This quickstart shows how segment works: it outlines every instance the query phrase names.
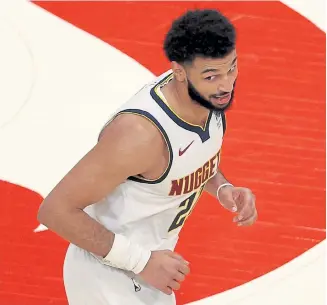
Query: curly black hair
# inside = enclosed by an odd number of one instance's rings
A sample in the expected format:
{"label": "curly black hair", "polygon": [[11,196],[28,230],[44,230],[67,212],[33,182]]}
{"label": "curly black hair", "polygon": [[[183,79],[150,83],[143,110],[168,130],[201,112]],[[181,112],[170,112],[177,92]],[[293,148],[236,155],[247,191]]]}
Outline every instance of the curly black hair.
{"label": "curly black hair", "polygon": [[227,55],[235,48],[236,34],[236,30],[230,21],[223,15],[218,10],[208,9],[198,10],[190,10],[174,21],[164,40],[164,50],[169,61],[175,61],[179,63],[190,63],[197,57],[221,58]]}

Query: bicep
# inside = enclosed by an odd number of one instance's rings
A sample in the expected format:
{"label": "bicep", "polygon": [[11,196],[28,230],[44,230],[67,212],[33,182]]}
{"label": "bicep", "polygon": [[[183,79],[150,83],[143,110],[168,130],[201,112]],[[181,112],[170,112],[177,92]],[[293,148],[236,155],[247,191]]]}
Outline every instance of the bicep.
{"label": "bicep", "polygon": [[44,202],[46,204],[64,205],[70,208],[77,208],[82,209],[91,204],[98,201],[104,197],[129,177],[145,172],[155,165],[157,160],[160,156],[163,148],[162,140],[158,131],[154,126],[150,126],[144,119],[129,115],[129,117],[122,115],[109,124],[104,131],[99,141],[68,173],[51,192]]}

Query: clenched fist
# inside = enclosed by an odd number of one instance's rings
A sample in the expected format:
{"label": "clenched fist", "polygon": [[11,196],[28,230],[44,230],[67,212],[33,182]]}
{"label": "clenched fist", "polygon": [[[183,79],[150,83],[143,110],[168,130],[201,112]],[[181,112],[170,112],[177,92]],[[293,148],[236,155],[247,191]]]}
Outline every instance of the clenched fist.
{"label": "clenched fist", "polygon": [[185,277],[190,271],[190,269],[187,262],[178,254],[168,250],[160,250],[158,251],[153,251],[149,260],[147,264],[143,270],[139,275],[145,282],[157,289],[168,295],[172,294],[172,290],[178,290],[180,287],[180,283],[184,281]]}

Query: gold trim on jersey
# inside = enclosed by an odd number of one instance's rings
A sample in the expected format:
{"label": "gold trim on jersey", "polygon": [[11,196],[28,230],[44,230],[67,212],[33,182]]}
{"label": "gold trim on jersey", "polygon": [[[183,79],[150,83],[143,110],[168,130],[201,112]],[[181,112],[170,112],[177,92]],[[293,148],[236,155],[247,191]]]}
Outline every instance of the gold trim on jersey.
{"label": "gold trim on jersey", "polygon": [[182,201],[180,205],[179,204],[178,212],[169,228],[168,229],[168,233],[170,234],[174,232],[176,230],[181,228],[185,223],[188,217],[189,217],[198,201],[203,192],[205,185],[203,185],[197,190],[189,197]]}
{"label": "gold trim on jersey", "polygon": [[[114,118],[115,118],[122,114],[132,114],[140,116],[146,119],[150,122],[158,129],[162,136],[165,141],[166,145],[168,150],[170,150],[170,146],[166,138],[166,137],[156,123],[151,120],[150,118],[143,114],[138,113],[131,111],[124,111],[124,110],[116,114]],[[154,182],[161,179],[170,169],[171,162],[172,160],[170,151],[168,151],[169,159],[168,162],[167,166],[163,173],[157,178],[153,179],[144,178],[143,176],[139,175],[137,175],[137,179],[144,180],[142,181]]]}
{"label": "gold trim on jersey", "polygon": [[218,166],[220,161],[220,151],[217,153],[200,167],[194,171],[190,174],[181,178],[172,180],[170,189],[169,196],[178,196],[187,194],[193,192],[208,181],[214,176],[216,175]]}
{"label": "gold trim on jersey", "polygon": [[203,126],[191,123],[185,120],[181,117],[173,110],[164,96],[161,90],[161,88],[162,88],[166,85],[174,78],[172,72],[172,74],[168,76],[168,77],[162,80],[156,85],[155,84],[154,90],[155,94],[164,102],[171,112],[182,121],[187,124],[192,126],[201,128],[204,132],[205,131],[209,122],[210,112],[209,113],[206,120],[204,127]]}

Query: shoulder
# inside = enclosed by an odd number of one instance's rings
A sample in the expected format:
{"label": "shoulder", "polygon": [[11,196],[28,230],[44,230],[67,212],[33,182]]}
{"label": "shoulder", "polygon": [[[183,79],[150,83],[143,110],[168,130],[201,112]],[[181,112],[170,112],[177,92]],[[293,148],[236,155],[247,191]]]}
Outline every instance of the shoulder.
{"label": "shoulder", "polygon": [[166,145],[161,131],[157,124],[148,116],[133,112],[121,112],[105,127],[100,136],[98,145],[99,145],[109,150],[118,150],[121,156],[128,156],[134,160],[138,160],[148,158],[148,163],[154,162],[161,157]]}

